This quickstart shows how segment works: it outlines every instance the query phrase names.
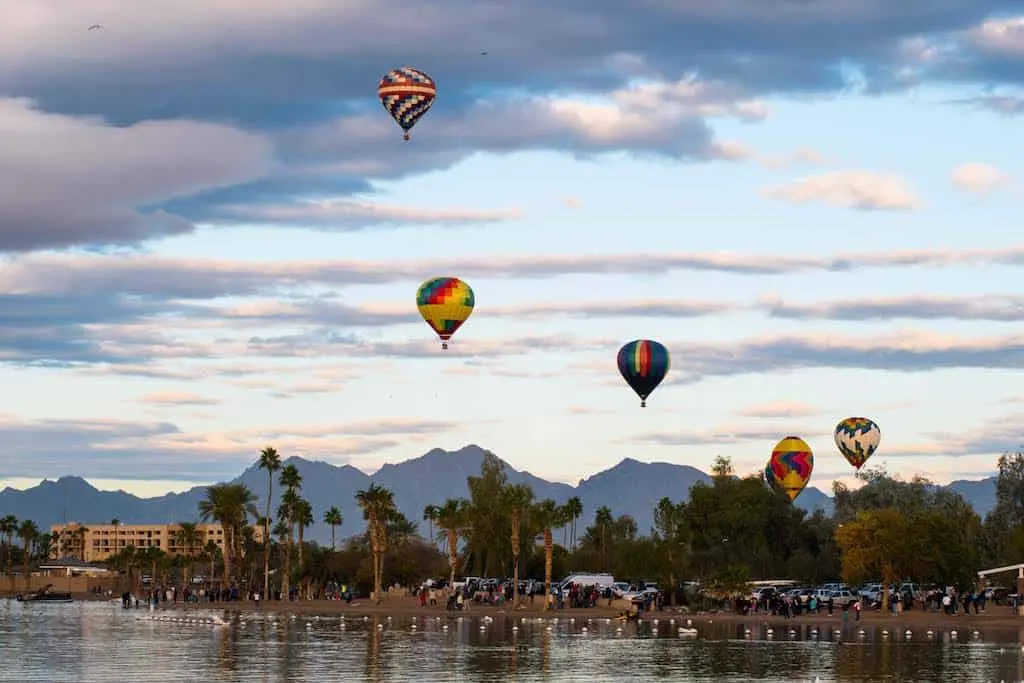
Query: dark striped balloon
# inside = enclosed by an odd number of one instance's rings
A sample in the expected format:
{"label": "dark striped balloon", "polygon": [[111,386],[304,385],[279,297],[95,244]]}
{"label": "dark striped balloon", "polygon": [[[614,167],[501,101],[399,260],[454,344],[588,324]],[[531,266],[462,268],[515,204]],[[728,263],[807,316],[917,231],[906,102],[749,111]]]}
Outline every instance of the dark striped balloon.
{"label": "dark striped balloon", "polygon": [[635,340],[624,345],[618,353],[617,362],[620,373],[625,380],[641,399],[641,407],[645,407],[647,398],[664,379],[669,369],[670,363],[668,349],[658,342],[650,340]]}

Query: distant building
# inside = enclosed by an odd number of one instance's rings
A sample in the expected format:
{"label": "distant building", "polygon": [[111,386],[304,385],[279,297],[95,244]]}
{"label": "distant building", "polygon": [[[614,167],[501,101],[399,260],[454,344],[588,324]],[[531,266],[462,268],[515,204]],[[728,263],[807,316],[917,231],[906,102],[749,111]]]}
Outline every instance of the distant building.
{"label": "distant building", "polygon": [[[49,555],[50,559],[68,556],[74,557],[86,563],[100,562],[130,546],[140,549],[154,546],[170,555],[183,555],[189,550],[198,555],[211,540],[223,553],[224,547],[224,530],[220,524],[196,524],[200,540],[196,547],[189,549],[180,543],[179,535],[181,524],[88,524],[72,523],[51,526],[52,544]],[[262,527],[253,526],[253,535],[256,542],[262,542]]]}
{"label": "distant building", "polygon": [[103,567],[94,566],[75,558],[62,558],[42,563],[39,567],[40,573],[44,576],[62,576],[73,577],[77,576],[96,577],[101,577],[110,574],[109,570]]}

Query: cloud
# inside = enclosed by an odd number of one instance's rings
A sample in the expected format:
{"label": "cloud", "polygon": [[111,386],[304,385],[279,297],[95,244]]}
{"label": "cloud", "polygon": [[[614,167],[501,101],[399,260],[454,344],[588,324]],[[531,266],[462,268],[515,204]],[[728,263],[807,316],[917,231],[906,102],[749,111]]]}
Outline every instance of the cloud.
{"label": "cloud", "polygon": [[977,162],[971,162],[959,165],[952,170],[950,178],[952,184],[959,189],[977,195],[986,195],[1009,184],[1011,180],[1007,174],[999,169],[988,164]]}
{"label": "cloud", "polygon": [[[607,152],[632,152],[689,161],[752,160],[772,166],[821,161],[806,149],[786,159],[763,158],[735,141],[719,140],[713,130],[716,119],[764,120],[767,97],[847,92],[858,87],[875,92],[949,80],[997,86],[1021,81],[1014,64],[1020,21],[1006,15],[1016,6],[1008,0],[914,0],[900,3],[866,0],[853,9],[847,0],[773,1],[724,7],[711,0],[677,3],[649,0],[628,9],[606,0],[584,6],[525,0],[512,6],[443,0],[427,11],[410,0],[344,3],[304,0],[283,8],[261,0],[241,6],[227,0],[185,0],[156,14],[149,7],[123,8],[104,0],[74,11],[53,0],[42,0],[4,15],[8,32],[0,49],[0,81],[6,94],[33,100],[43,110],[77,121],[80,116],[102,117],[117,143],[100,145],[109,157],[138,153],[151,163],[182,170],[183,181],[148,186],[150,174],[136,165],[118,172],[132,181],[115,200],[75,212],[82,225],[75,238],[88,243],[134,243],[143,238],[190,230],[192,224],[240,221],[239,206],[254,220],[282,220],[299,212],[301,220],[338,225],[335,218],[308,212],[307,200],[331,200],[347,225],[377,223],[378,213],[362,214],[354,197],[373,193],[375,179],[402,177],[447,167],[480,151],[496,153],[549,149],[587,157]],[[398,130],[375,101],[374,83],[410,45],[418,45],[416,63],[439,79],[439,105],[418,125],[410,145],[400,144]],[[143,132],[206,125],[259,139],[260,151],[243,153],[222,140],[179,145],[137,144]],[[875,206],[879,187],[844,184],[826,195],[860,207]],[[111,14],[107,32],[83,31],[100,14]],[[217,150],[193,176],[195,150]],[[900,205],[910,192],[881,195]],[[28,139],[24,132],[10,127],[12,138]],[[176,163],[174,155],[185,153],[191,163]],[[104,155],[83,154],[94,163]]]}
{"label": "cloud", "polygon": [[240,223],[291,225],[339,230],[358,230],[377,225],[439,224],[446,225],[489,223],[521,218],[523,214],[519,209],[496,210],[419,208],[364,202],[325,199],[318,201],[306,201],[285,205],[224,206],[219,209],[223,215],[231,216]]}
{"label": "cloud", "polygon": [[80,473],[83,460],[89,463],[90,476],[95,478],[190,480],[196,479],[195,463],[201,461],[203,479],[232,478],[252,461],[269,439],[282,452],[300,453],[305,457],[317,457],[336,464],[346,463],[349,457],[374,453],[414,440],[421,434],[435,434],[444,431],[444,423],[399,420],[371,421],[330,425],[271,426],[258,430],[198,433],[186,433],[170,422],[138,422],[104,419],[80,420],[22,420],[8,416],[0,420],[0,438],[7,444],[0,465],[9,477],[39,477]]}
{"label": "cloud", "polygon": [[816,150],[809,148],[800,148],[789,154],[782,156],[765,155],[757,156],[756,161],[765,167],[774,170],[780,170],[799,165],[823,166],[829,164],[829,159],[822,153]]}
{"label": "cloud", "polygon": [[562,199],[562,203],[566,206],[570,208],[581,208],[583,204],[581,199],[571,196],[567,196]]}
{"label": "cloud", "polygon": [[764,195],[797,204],[820,203],[858,210],[909,210],[919,207],[919,201],[901,177],[889,174],[882,174],[866,171],[836,171],[799,179],[788,184],[766,189]]}
{"label": "cloud", "polygon": [[214,399],[201,396],[197,394],[185,392],[159,392],[152,393],[139,397],[138,401],[141,403],[164,407],[181,406],[206,406],[219,405],[221,401]]}
{"label": "cloud", "polygon": [[[374,79],[411,45],[418,45],[417,62],[437,77],[450,107],[463,106],[480,84],[495,90],[554,89],[569,83],[593,88],[616,87],[637,74],[677,73],[690,69],[768,91],[836,91],[848,84],[838,64],[857,64],[878,80],[903,66],[902,42],[911,38],[957,36],[1017,6],[1009,0],[946,0],[940,8],[925,0],[897,3],[867,0],[854,7],[843,1],[747,3],[727,6],[708,0],[682,4],[653,0],[629,8],[604,0],[581,7],[526,0],[512,7],[445,0],[426,10],[410,0],[382,0],[372,5],[362,2],[332,5],[324,0],[302,0],[283,8],[265,0],[240,6],[227,0],[185,0],[156,14],[149,7],[125,8],[109,2],[73,10],[53,0],[41,0],[27,9],[13,6],[7,18],[10,37],[0,49],[4,80],[13,90],[45,96],[53,105],[79,109],[105,99],[120,85],[122,116],[154,113],[225,116],[232,97],[240,103],[237,111],[251,122],[301,121],[332,111],[324,104],[372,98]],[[104,35],[82,31],[99,13],[114,17]]]}
{"label": "cloud", "polygon": [[[983,455],[993,456],[1020,449],[1023,441],[1019,426],[1024,418],[1024,413],[1016,413],[989,420],[975,428],[953,432],[937,430],[928,440],[902,443],[884,442],[874,459],[931,458],[937,457],[964,458]],[[705,430],[688,430],[642,433],[625,440],[630,443],[670,446],[732,445],[759,442],[764,442],[766,453],[778,441],[788,435],[796,435],[811,438],[818,434],[824,439],[830,436],[830,432],[804,424],[753,424],[746,422],[734,424],[729,423],[715,426]]]}
{"label": "cloud", "polygon": [[[9,259],[0,270],[0,294],[10,297],[0,311],[6,310],[25,295],[89,293],[135,297],[131,303],[140,309],[150,305],[149,297],[207,300],[228,296],[239,297],[280,293],[296,286],[329,285],[333,287],[422,281],[424,272],[457,272],[466,278],[491,280],[559,277],[574,275],[659,275],[678,271],[715,272],[755,276],[823,272],[849,272],[862,269],[906,267],[937,268],[974,265],[1024,266],[1024,245],[997,248],[953,250],[938,248],[906,250],[848,252],[829,255],[753,254],[734,252],[673,252],[602,255],[558,255],[532,254],[520,256],[477,255],[449,259],[373,261],[320,260],[316,261],[231,261],[219,259],[168,257],[140,254],[119,255],[115,258],[96,255],[35,255]],[[33,315],[27,299],[19,308],[24,316]],[[46,305],[60,308],[60,300],[51,298]],[[67,304],[63,309],[71,311],[76,307]],[[104,315],[121,315],[116,310]]]}
{"label": "cloud", "polygon": [[638,435],[629,439],[630,443],[671,446],[730,445],[759,441],[764,441],[767,453],[780,440],[789,435],[812,434],[817,433],[821,429],[795,429],[791,424],[783,425],[766,425],[742,423],[721,425],[705,430],[684,430],[672,432],[653,432]]}
{"label": "cloud", "polygon": [[356,436],[404,435],[423,434],[435,434],[447,432],[458,427],[457,423],[448,421],[408,419],[378,419],[337,425],[309,425],[282,427],[259,431],[255,436],[265,439],[274,440],[290,437],[300,437],[312,439],[334,438],[339,435]]}
{"label": "cloud", "polygon": [[1024,437],[1021,432],[1020,426],[1024,417],[1024,413],[1018,412],[992,418],[976,428],[951,431],[938,429],[929,435],[930,438],[918,442],[887,445],[884,451],[884,457],[911,457],[934,456],[963,457],[978,455],[999,454],[1019,451],[1024,445]]}
{"label": "cloud", "polygon": [[743,417],[766,418],[798,418],[809,417],[821,413],[820,409],[807,403],[796,401],[774,401],[774,402],[758,404],[746,407],[736,411],[737,415]]}
{"label": "cloud", "polygon": [[967,297],[916,296],[858,299],[807,304],[786,303],[778,297],[763,297],[760,303],[771,317],[794,319],[820,319],[854,321],[907,319],[946,319],[1018,322],[1024,319],[1024,296],[990,295]]}
{"label": "cloud", "polygon": [[1024,361],[1024,336],[961,337],[909,330],[882,336],[859,336],[831,334],[785,335],[749,339],[732,342],[669,344],[669,348],[684,347],[687,351],[677,360],[673,358],[673,372],[680,381],[695,381],[702,377],[790,371],[820,367],[919,372],[943,368],[999,368],[1009,370],[1018,369]]}
{"label": "cloud", "polygon": [[[707,341],[662,339],[673,355],[672,367],[664,386],[691,385],[708,378],[756,374],[763,375],[821,368],[918,372],[956,368],[977,368],[1018,370],[1024,354],[1024,337],[1017,335],[978,337],[947,336],[916,330],[907,330],[887,335],[849,335],[814,333],[764,336],[726,341]],[[591,357],[571,362],[566,366],[578,376],[590,375],[602,386],[621,386],[621,379],[610,375],[607,361]],[[591,341],[588,347],[606,354],[618,348],[619,340]],[[876,405],[875,410],[895,410],[913,406],[904,402]]]}
{"label": "cloud", "polygon": [[[942,249],[807,257],[795,255],[677,254],[596,256],[472,257],[457,260],[373,262],[320,261],[237,262],[154,257],[146,255],[31,256],[12,259],[0,271],[0,362],[27,365],[117,364],[120,372],[169,379],[195,379],[158,363],[204,357],[222,362],[233,354],[285,358],[340,357],[380,353],[394,357],[435,355],[426,333],[416,341],[380,340],[380,328],[422,323],[413,306],[393,301],[355,305],[335,293],[317,293],[327,286],[334,290],[348,285],[408,282],[411,289],[425,272],[457,272],[476,283],[478,278],[545,278],[568,274],[603,274],[664,273],[679,269],[714,270],[739,274],[792,274],[800,272],[842,272],[874,266],[937,267],[979,263],[1024,264],[1024,247],[956,252]],[[961,319],[1018,322],[1024,310],[1023,297],[988,294],[974,297],[907,296],[799,303],[768,296],[755,303],[674,299],[527,302],[487,308],[491,318],[673,318],[762,313],[775,318],[813,320]],[[589,343],[583,340],[555,335],[521,339],[523,348],[472,337],[457,339],[458,344],[488,356],[513,355],[565,343]],[[339,378],[289,382],[290,388],[259,386],[281,397],[335,390]]]}
{"label": "cloud", "polygon": [[0,206],[0,251],[18,251],[78,245],[132,244],[148,239],[189,232],[194,228],[187,219],[153,208],[173,198],[247,181],[269,171],[271,164],[271,146],[263,137],[219,124],[188,121],[155,121],[117,128],[95,118],[73,117],[43,112],[25,99],[0,99]]}
{"label": "cloud", "polygon": [[995,18],[987,20],[968,32],[968,42],[977,50],[994,56],[1018,59],[1024,57],[1024,17],[1013,17]]}
{"label": "cloud", "polygon": [[971,105],[992,111],[1004,115],[1011,116],[1024,114],[1024,97],[1007,95],[989,95],[957,100],[956,103]]}

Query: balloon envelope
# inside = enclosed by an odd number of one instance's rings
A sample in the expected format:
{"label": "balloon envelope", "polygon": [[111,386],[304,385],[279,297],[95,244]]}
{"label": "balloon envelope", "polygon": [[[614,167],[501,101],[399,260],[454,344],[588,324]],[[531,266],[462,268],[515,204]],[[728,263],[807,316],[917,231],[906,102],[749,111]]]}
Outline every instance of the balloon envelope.
{"label": "balloon envelope", "polygon": [[880,443],[881,434],[878,425],[870,419],[862,417],[851,417],[843,420],[836,425],[834,437],[837,447],[850,464],[859,470],[876,451]]}
{"label": "balloon envelope", "polygon": [[405,139],[409,140],[409,132],[431,107],[436,98],[436,85],[432,78],[420,70],[407,66],[391,70],[382,77],[378,87],[378,96],[383,106],[405,133]]}
{"label": "balloon envelope", "polygon": [[650,340],[634,340],[624,345],[618,353],[617,363],[620,374],[641,399],[641,406],[645,406],[647,398],[662,381],[667,374],[670,364],[669,354],[666,348],[658,342]]}
{"label": "balloon envelope", "polygon": [[451,277],[437,277],[425,281],[418,289],[416,299],[418,310],[426,322],[438,335],[443,343],[441,347],[447,349],[447,342],[470,316],[475,306],[475,295],[470,286],[459,278]]}
{"label": "balloon envelope", "polygon": [[810,479],[814,463],[813,454],[808,444],[800,438],[795,436],[788,436],[780,441],[774,448],[764,473],[766,482],[772,487],[783,492],[792,503],[806,486]]}

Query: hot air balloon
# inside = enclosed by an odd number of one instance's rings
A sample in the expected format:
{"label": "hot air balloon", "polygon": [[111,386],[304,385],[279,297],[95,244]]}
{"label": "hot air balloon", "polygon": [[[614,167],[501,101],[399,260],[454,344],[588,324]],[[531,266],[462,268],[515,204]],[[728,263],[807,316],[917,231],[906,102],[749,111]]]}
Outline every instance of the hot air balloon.
{"label": "hot air balloon", "polygon": [[669,354],[666,348],[658,342],[650,340],[635,340],[626,344],[619,350],[617,358],[618,369],[625,380],[641,399],[641,407],[645,407],[647,398],[663,380],[669,370],[670,362]]}
{"label": "hot air balloon", "polygon": [[442,341],[442,349],[448,349],[447,342],[452,336],[470,316],[475,306],[475,294],[467,283],[455,277],[437,277],[425,281],[417,290],[416,301],[420,313],[426,322],[439,336]]}
{"label": "hot air balloon", "polygon": [[813,454],[807,443],[797,436],[788,436],[780,441],[775,447],[769,460],[764,473],[765,479],[769,486],[786,494],[790,501],[794,501],[806,486],[810,479],[814,462]]}
{"label": "hot air balloon", "polygon": [[411,137],[409,132],[431,107],[436,97],[436,85],[432,78],[423,72],[411,67],[401,67],[390,71],[382,77],[378,87],[378,95],[383,106],[404,131],[404,140],[408,141]]}
{"label": "hot air balloon", "polygon": [[880,430],[877,424],[870,419],[862,417],[851,417],[843,420],[836,426],[834,436],[835,442],[839,450],[849,463],[859,470],[878,448],[881,436]]}

